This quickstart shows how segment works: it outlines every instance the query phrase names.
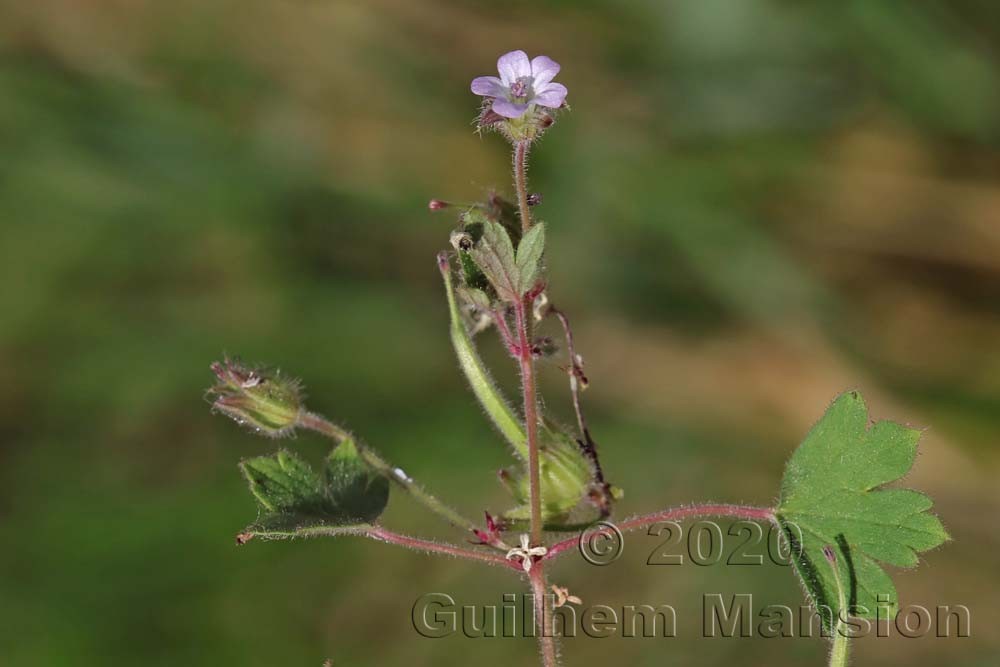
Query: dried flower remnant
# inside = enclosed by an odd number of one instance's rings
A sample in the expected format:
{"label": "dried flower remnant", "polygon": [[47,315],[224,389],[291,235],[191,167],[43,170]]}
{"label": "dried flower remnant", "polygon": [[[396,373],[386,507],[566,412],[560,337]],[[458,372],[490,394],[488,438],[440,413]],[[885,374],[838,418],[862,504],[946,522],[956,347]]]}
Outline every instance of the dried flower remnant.
{"label": "dried flower remnant", "polygon": [[582,600],[569,592],[568,588],[556,585],[551,585],[550,588],[555,596],[555,601],[554,608],[560,608],[567,604],[582,604]]}
{"label": "dried flower remnant", "polygon": [[545,546],[530,547],[530,536],[523,533],[520,537],[520,547],[516,547],[509,550],[506,555],[507,560],[516,559],[520,559],[525,572],[530,573],[535,557],[543,557],[549,552]]}

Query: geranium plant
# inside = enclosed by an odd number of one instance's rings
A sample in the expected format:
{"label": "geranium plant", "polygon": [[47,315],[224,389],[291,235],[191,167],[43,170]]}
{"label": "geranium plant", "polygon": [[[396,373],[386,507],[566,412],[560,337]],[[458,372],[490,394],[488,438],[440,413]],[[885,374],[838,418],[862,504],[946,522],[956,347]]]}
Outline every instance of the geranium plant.
{"label": "geranium plant", "polygon": [[[606,479],[580,398],[588,383],[567,316],[554,305],[545,277],[546,225],[532,214],[540,196],[529,191],[526,172],[529,151],[566,110],[567,87],[554,81],[561,67],[550,58],[513,51],[498,58],[498,76],[477,77],[470,90],[483,99],[477,128],[501,133],[513,146],[513,203],[496,193],[471,206],[431,200],[430,209],[457,213],[457,227],[437,259],[450,312],[450,338],[468,385],[516,459],[499,477],[513,499],[508,510],[477,522],[444,503],[354,435],[305,407],[297,379],[230,359],[212,365],[218,383],[208,391],[215,409],[264,436],[281,438],[301,429],[317,432],[335,443],[320,471],[289,450],[244,460],[239,465],[260,508],[259,518],[236,539],[356,535],[430,553],[497,566],[526,581],[534,600],[536,629],[543,665],[558,665],[559,651],[552,627],[553,599],[576,600],[547,581],[546,565],[576,548],[581,530],[625,532],[692,517],[729,517],[777,526],[809,598],[832,636],[831,665],[846,665],[850,619],[874,619],[878,608],[896,610],[896,592],[882,565],[913,567],[921,553],[949,539],[939,520],[929,512],[931,499],[915,490],[881,487],[904,476],[914,461],[920,431],[887,420],[870,423],[867,408],[857,391],[839,395],[789,459],[775,507],[692,503],[610,523],[621,490]],[[415,537],[386,528],[378,521],[392,493],[404,493],[455,528],[460,539],[451,544]],[[551,355],[563,355],[576,421],[567,429],[543,413],[536,380],[536,362]],[[477,352],[476,338],[494,330],[520,374],[520,398],[515,405],[504,396]],[[534,335],[538,324],[550,318],[558,323],[560,341]]]}

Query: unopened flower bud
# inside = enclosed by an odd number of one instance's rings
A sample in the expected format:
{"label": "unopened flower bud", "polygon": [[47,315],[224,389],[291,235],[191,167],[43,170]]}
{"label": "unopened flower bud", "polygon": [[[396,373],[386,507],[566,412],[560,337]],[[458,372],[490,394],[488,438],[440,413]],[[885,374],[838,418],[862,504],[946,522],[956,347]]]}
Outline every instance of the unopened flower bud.
{"label": "unopened flower bud", "polygon": [[451,203],[441,200],[437,199],[433,199],[429,201],[428,206],[429,210],[433,211],[442,210],[449,207]]}
{"label": "unopened flower bud", "polygon": [[527,200],[527,204],[530,206],[536,206],[542,202],[543,198],[541,193],[528,193]]}
{"label": "unopened flower bud", "polygon": [[439,269],[443,275],[447,275],[450,271],[450,264],[447,253],[443,251],[438,253],[436,259]]}
{"label": "unopened flower bud", "polygon": [[550,337],[546,336],[535,339],[531,351],[533,356],[537,358],[544,358],[553,356],[558,351],[558,347],[554,340]]}
{"label": "unopened flower bud", "polygon": [[246,366],[236,360],[226,360],[212,364],[211,369],[219,381],[208,392],[214,398],[213,408],[263,435],[271,437],[281,437],[292,433],[303,410],[301,388],[297,379],[282,376],[280,371],[269,372]]}

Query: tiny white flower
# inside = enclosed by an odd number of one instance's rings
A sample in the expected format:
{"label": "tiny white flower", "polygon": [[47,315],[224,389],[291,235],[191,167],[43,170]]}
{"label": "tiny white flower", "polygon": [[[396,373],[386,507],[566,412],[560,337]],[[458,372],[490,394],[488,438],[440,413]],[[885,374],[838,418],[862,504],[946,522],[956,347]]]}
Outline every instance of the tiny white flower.
{"label": "tiny white flower", "polygon": [[520,559],[522,562],[522,566],[526,574],[530,572],[533,562],[533,557],[537,556],[540,557],[547,555],[547,548],[543,546],[530,547],[530,538],[526,533],[519,536],[521,546],[510,549],[506,555],[506,559]]}

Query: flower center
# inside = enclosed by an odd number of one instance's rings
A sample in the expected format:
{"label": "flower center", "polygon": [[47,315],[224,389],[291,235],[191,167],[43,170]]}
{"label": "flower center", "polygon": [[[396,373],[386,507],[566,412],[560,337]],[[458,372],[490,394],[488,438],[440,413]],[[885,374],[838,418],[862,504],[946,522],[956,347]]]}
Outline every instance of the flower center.
{"label": "flower center", "polygon": [[510,84],[511,97],[515,100],[524,100],[528,98],[532,81],[531,77],[523,77]]}

